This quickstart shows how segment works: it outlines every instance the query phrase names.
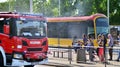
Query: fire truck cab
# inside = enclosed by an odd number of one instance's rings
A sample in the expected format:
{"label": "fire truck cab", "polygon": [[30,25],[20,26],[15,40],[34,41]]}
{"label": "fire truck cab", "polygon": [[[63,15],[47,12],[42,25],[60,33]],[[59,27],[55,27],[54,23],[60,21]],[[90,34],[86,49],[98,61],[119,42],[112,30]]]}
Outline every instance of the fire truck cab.
{"label": "fire truck cab", "polygon": [[0,67],[9,66],[17,66],[32,67],[37,64],[44,64],[48,62],[47,51],[48,51],[48,47],[47,30],[47,25],[46,20],[42,15],[36,14],[28,14],[12,12],[1,12],[0,15]]}

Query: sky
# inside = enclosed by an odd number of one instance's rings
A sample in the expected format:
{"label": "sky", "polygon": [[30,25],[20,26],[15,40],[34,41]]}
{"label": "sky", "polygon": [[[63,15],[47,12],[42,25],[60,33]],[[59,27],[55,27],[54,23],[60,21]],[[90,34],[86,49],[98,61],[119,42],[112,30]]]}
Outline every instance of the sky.
{"label": "sky", "polygon": [[0,0],[0,2],[4,2],[8,0]]}

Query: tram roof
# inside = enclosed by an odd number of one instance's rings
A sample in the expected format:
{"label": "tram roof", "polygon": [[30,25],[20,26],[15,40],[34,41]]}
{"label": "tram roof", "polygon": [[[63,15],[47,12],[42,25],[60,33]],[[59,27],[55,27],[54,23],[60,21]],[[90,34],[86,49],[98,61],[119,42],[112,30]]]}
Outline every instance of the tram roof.
{"label": "tram roof", "polygon": [[69,17],[49,17],[45,18],[47,19],[47,22],[78,22],[83,21],[92,20],[96,17],[107,17],[103,14],[93,14],[95,15],[87,16],[81,16]]}

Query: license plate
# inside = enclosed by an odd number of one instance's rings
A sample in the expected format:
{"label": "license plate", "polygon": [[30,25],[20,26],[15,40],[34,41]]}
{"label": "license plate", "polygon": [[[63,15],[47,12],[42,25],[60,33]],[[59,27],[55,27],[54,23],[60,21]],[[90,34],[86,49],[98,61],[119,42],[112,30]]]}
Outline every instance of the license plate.
{"label": "license plate", "polygon": [[39,62],[33,62],[30,64],[35,65],[39,64]]}

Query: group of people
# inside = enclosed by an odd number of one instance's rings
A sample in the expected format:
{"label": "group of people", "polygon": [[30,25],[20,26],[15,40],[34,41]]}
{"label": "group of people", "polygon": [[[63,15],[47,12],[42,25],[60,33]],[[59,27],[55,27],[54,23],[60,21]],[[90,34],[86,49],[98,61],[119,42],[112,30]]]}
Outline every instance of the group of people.
{"label": "group of people", "polygon": [[[94,54],[96,51],[97,55],[102,63],[103,62],[104,62],[106,58],[105,57],[105,51],[107,50],[106,45],[107,44],[108,44],[109,54],[109,60],[113,60],[112,56],[113,58],[112,53],[113,55],[113,47],[114,43],[113,45],[113,39],[111,35],[112,34],[108,34],[107,38],[106,36],[102,34],[98,35],[97,42],[98,46],[96,49],[94,46],[93,40],[95,40],[91,37],[87,37],[84,33],[82,37],[83,37],[82,41],[79,40],[77,43],[77,40],[75,44],[74,42],[72,43],[76,53],[77,51],[77,49],[82,48],[83,44],[84,45],[84,49],[87,50],[88,54],[89,52],[89,59],[90,61],[94,61],[94,57],[95,59]],[[78,46],[80,47],[75,47]],[[120,58],[120,55],[119,56]]]}
{"label": "group of people", "polygon": [[[110,61],[113,60],[113,47],[114,43],[113,45],[113,39],[111,35],[112,34],[108,34],[108,41],[107,38],[105,35],[98,35],[98,37],[97,42],[99,47],[97,49],[97,55],[98,55],[101,62],[105,62],[106,56],[105,50],[106,51],[108,49],[109,53],[109,59]],[[108,44],[108,48],[107,48],[106,49],[106,44]]]}

